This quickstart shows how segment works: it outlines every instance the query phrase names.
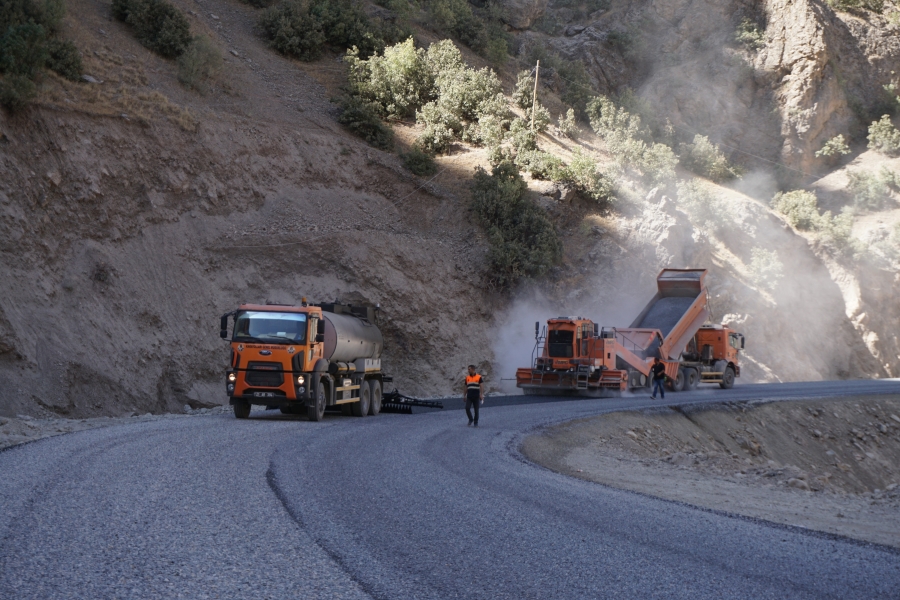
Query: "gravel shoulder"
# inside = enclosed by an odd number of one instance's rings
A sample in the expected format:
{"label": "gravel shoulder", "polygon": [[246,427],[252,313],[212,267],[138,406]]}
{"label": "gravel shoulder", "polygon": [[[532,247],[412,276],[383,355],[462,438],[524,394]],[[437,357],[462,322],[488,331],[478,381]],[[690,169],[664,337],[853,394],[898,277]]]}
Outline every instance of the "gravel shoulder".
{"label": "gravel shoulder", "polygon": [[781,403],[737,403],[613,413],[554,425],[525,438],[520,451],[535,463],[564,474],[602,484],[703,507],[900,548],[900,397],[892,395]]}

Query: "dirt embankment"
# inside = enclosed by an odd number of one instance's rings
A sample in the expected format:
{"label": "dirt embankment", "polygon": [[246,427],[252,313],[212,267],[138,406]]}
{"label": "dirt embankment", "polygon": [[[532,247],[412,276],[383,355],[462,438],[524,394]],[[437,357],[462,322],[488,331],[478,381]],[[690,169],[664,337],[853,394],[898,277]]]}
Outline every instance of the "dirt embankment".
{"label": "dirt embankment", "polygon": [[617,413],[559,424],[525,439],[521,450],[528,458],[548,468],[591,481],[709,508],[900,547],[900,398],[893,396],[766,404],[731,404],[675,410]]}

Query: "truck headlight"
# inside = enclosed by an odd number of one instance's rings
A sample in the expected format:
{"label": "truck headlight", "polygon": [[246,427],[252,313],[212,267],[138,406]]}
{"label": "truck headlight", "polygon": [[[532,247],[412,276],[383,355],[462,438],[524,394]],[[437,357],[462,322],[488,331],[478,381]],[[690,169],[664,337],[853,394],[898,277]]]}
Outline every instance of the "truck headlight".
{"label": "truck headlight", "polygon": [[234,391],[234,384],[228,384],[226,387],[227,391],[230,393]]}
{"label": "truck headlight", "polygon": [[236,373],[232,372],[230,373],[228,373],[227,378],[229,382],[235,382],[236,380]]}
{"label": "truck headlight", "polygon": [[297,384],[299,385],[303,385],[305,382],[305,377],[302,375],[301,375],[297,377]]}

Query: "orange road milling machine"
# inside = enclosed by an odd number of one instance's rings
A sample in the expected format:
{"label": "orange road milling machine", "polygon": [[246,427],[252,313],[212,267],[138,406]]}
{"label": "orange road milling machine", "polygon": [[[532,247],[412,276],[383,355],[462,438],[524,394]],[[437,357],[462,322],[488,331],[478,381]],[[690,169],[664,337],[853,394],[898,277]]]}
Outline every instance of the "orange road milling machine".
{"label": "orange road milling machine", "polygon": [[714,383],[725,389],[732,387],[740,374],[739,351],[744,348],[744,336],[723,325],[707,323],[710,313],[705,269],[663,269],[657,278],[658,292],[628,328],[602,327],[586,318],[572,316],[549,319],[543,331],[536,322],[536,342],[531,367],[518,369],[516,374],[517,386],[529,395],[581,395],[598,397],[651,386],[650,372],[655,356],[665,364],[670,390],[677,391],[694,389],[701,383]]}

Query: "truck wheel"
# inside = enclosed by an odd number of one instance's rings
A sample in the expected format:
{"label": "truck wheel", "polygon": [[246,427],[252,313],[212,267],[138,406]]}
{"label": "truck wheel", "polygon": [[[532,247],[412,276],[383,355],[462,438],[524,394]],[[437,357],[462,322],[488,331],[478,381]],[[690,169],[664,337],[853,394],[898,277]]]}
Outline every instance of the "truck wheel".
{"label": "truck wheel", "polygon": [[671,381],[670,389],[674,392],[679,392],[683,390],[685,385],[685,376],[684,369],[678,369],[677,375],[675,380]]}
{"label": "truck wheel", "polygon": [[370,392],[370,405],[368,414],[374,416],[380,413],[382,401],[382,390],[380,381],[376,380],[372,380],[369,382]]}
{"label": "truck wheel", "polygon": [[310,400],[307,407],[307,416],[310,421],[321,421],[324,417],[326,402],[326,386],[323,380],[318,383],[316,398]]}
{"label": "truck wheel", "polygon": [[729,389],[733,387],[735,378],[735,373],[732,367],[728,366],[725,370],[722,377],[722,382],[719,384],[721,389]]}
{"label": "truck wheel", "polygon": [[360,396],[358,402],[351,404],[353,413],[354,416],[361,417],[368,415],[370,407],[370,390],[366,382],[362,382],[360,389]]}
{"label": "truck wheel", "polygon": [[241,419],[245,419],[249,417],[251,411],[251,407],[250,403],[246,402],[236,402],[233,406],[234,414],[236,418]]}
{"label": "truck wheel", "polygon": [[684,369],[685,376],[684,374],[685,383],[684,386],[686,390],[693,390],[698,386],[699,382],[699,375],[697,370],[693,368],[688,368]]}

